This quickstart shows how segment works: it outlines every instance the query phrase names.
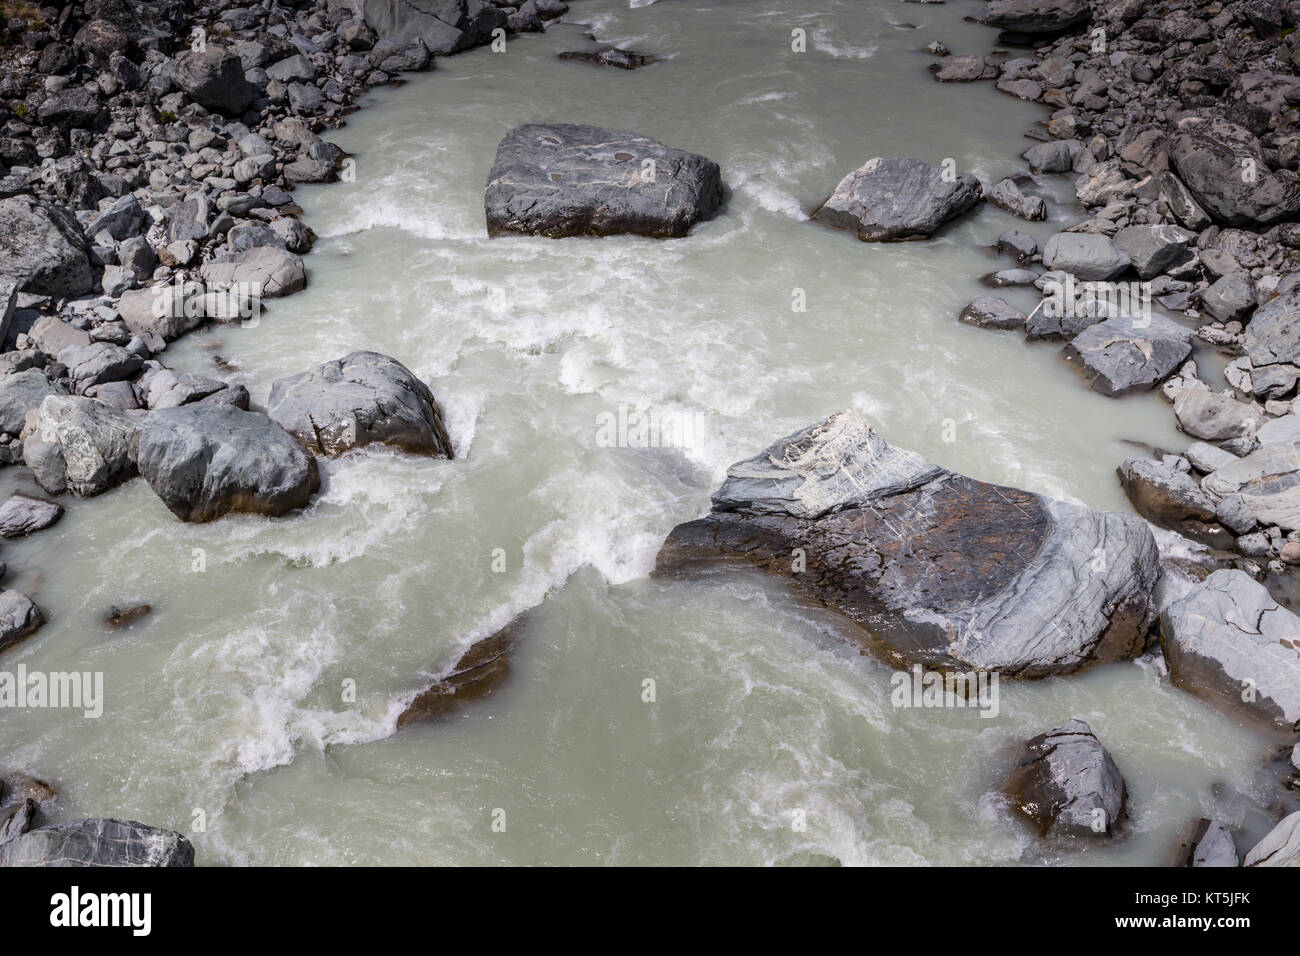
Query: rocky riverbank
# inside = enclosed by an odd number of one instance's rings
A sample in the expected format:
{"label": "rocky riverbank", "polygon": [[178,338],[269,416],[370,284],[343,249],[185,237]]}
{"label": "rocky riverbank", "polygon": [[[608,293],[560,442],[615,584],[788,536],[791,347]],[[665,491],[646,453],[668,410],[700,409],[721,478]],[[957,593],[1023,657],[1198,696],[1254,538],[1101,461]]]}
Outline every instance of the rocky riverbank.
{"label": "rocky riverbank", "polygon": [[[168,343],[206,323],[250,323],[275,316],[267,301],[305,289],[309,274],[303,259],[316,239],[291,194],[298,184],[353,179],[356,162],[326,139],[369,89],[400,82],[403,74],[435,68],[436,58],[543,28],[568,9],[561,0],[414,0],[333,0],[183,3],[178,0],[91,0],[59,6],[0,5],[0,465],[26,465],[47,494],[93,496],[140,475],[181,521],[207,521],[235,511],[276,516],[306,505],[319,486],[316,455],[337,455],[373,441],[432,458],[451,458],[451,445],[434,394],[395,358],[360,351],[274,384],[268,412],[250,408],[248,391],[221,378],[175,373],[164,362]],[[101,864],[188,865],[194,853],[184,837],[121,821],[87,821],[34,829],[40,802],[7,801],[0,866],[56,859]],[[0,650],[39,631],[45,615],[29,596],[11,589],[0,592]],[[17,495],[0,507],[5,537],[32,534],[56,520],[62,509],[53,502]]]}

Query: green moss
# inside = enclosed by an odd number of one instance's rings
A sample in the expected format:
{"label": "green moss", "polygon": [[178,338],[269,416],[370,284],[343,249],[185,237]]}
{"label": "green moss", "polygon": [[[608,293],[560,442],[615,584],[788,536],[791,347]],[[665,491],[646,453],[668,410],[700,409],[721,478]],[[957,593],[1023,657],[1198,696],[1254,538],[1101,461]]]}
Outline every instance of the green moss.
{"label": "green moss", "polygon": [[27,117],[29,110],[25,102],[18,102],[13,105],[12,110],[15,116],[21,119]]}
{"label": "green moss", "polygon": [[158,117],[163,124],[169,124],[175,122],[177,118],[176,114],[169,110],[161,110]]}

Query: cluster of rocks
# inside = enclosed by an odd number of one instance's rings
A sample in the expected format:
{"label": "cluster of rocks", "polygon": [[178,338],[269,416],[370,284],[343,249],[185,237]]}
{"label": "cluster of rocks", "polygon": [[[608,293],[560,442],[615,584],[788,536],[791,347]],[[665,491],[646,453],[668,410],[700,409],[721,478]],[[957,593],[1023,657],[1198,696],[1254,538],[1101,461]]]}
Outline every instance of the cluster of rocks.
{"label": "cluster of rocks", "polygon": [[[217,0],[188,5],[177,0],[78,0],[59,7],[28,7],[0,24],[0,466],[24,464],[47,495],[95,496],[139,475],[180,520],[205,522],[233,512],[277,516],[307,504],[320,485],[316,455],[331,456],[377,441],[404,452],[449,458],[453,449],[431,390],[394,358],[360,351],[274,384],[266,412],[251,407],[247,389],[218,377],[175,372],[162,361],[168,343],[208,322],[239,322],[259,316],[263,301],[300,292],[309,278],[302,258],[316,239],[291,195],[296,185],[350,179],[355,162],[322,136],[342,123],[361,93],[434,66],[434,58],[536,30],[568,9],[561,0]],[[27,831],[20,813],[9,821],[0,862],[9,865],[72,860],[171,865],[192,862],[192,849],[180,836],[122,821],[84,821]],[[0,505],[0,536],[24,536],[49,526],[63,513],[58,502],[17,494]],[[0,651],[41,628],[45,616],[28,595],[0,590]],[[145,604],[109,615],[116,627],[148,611]],[[613,53],[599,62],[622,65]]]}
{"label": "cluster of rocks", "polygon": [[[944,55],[931,71],[939,82],[991,81],[1002,92],[1047,106],[1051,114],[1027,133],[1035,142],[1021,154],[1026,165],[989,189],[990,201],[1030,221],[1044,218],[1045,201],[1022,190],[1051,176],[1072,175],[1077,199],[1090,216],[1042,243],[1016,229],[1003,234],[997,243],[1017,264],[986,278],[990,286],[1032,285],[1049,294],[1028,315],[994,295],[978,299],[962,310],[961,321],[990,328],[1022,330],[1028,338],[1064,341],[1063,357],[1080,368],[1090,386],[1110,396],[1158,387],[1171,402],[1180,428],[1197,441],[1184,454],[1127,460],[1119,472],[1138,512],[1155,523],[1275,569],[1300,561],[1300,530],[1287,508],[1293,474],[1286,457],[1300,422],[1293,407],[1300,371],[1300,165],[1300,50],[1291,36],[1300,19],[1300,3],[1271,0],[1174,0],[1156,12],[1136,0],[994,0],[970,18],[1000,29],[1000,49],[989,55]],[[1196,341],[1225,353],[1227,388],[1216,390],[1202,378],[1191,352]],[[1143,307],[1109,290],[1124,282],[1145,282]],[[1151,301],[1184,321],[1150,312]]]}

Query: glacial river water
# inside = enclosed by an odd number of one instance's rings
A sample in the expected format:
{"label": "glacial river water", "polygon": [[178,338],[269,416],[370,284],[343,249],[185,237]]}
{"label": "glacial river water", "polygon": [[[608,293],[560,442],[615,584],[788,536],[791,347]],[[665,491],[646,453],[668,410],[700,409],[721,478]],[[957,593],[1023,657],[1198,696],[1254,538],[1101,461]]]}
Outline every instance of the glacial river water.
{"label": "glacial river water", "polygon": [[[401,87],[377,92],[333,139],[356,157],[356,182],[300,190],[309,223],[320,233],[305,294],[273,303],[257,328],[216,328],[171,346],[168,364],[244,382],[260,405],[273,379],[362,347],[395,355],[429,383],[444,408],[458,459],[435,462],[370,451],[323,463],[324,491],[309,509],[279,521],[234,516],[203,527],[179,524],[140,480],[69,509],[58,526],[3,549],[13,584],[33,594],[51,620],[39,634],[5,656],[5,668],[103,671],[107,701],[99,720],[68,711],[7,711],[0,720],[2,763],[47,777],[63,791],[53,819],[116,814],[187,832],[202,863],[1014,864],[1040,862],[1163,863],[1187,823],[1212,813],[1256,836],[1267,827],[1269,742],[1170,686],[1154,660],[1099,668],[1067,680],[1001,685],[998,715],[891,707],[890,670],[837,635],[844,623],[761,578],[743,576],[688,583],[647,578],[659,543],[675,524],[703,514],[729,463],[848,405],[868,414],[888,439],[978,478],[1126,511],[1113,470],[1138,442],[1183,448],[1167,405],[1155,395],[1114,401],[1088,391],[1052,346],[959,325],[955,315],[999,262],[987,247],[1012,225],[1044,239],[1079,210],[1054,204],[1055,223],[1024,224],[988,206],[926,243],[873,245],[805,221],[843,175],[875,155],[953,159],[989,184],[1014,168],[1039,109],[978,85],[935,84],[920,47],[939,38],[957,52],[987,52],[993,32],[960,20],[969,6],[835,0],[814,15],[794,1],[581,0],[549,32],[451,58]],[[485,238],[481,193],[497,142],[513,124],[571,120],[639,131],[718,160],[730,193],[723,213],[682,240]],[[1132,817],[1126,838],[1082,856],[1040,845],[994,794],[1020,740],[1075,716],[1089,720],[1128,779]],[[402,705],[473,643],[539,603],[503,688],[452,719],[392,732]],[[682,447],[609,447],[600,429],[622,406],[691,425]],[[601,38],[669,58],[634,73],[557,60],[594,27]],[[150,602],[151,616],[120,633],[102,624],[109,606]],[[18,469],[6,470],[0,490],[30,486]],[[807,30],[807,52],[790,51],[792,29]]]}

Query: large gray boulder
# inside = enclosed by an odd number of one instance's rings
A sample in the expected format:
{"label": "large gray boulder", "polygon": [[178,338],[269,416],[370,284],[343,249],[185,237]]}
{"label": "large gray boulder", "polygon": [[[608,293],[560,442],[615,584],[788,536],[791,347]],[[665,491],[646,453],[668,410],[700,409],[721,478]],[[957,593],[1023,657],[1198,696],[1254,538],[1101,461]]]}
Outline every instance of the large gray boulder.
{"label": "large gray boulder", "polygon": [[67,395],[66,389],[49,381],[41,369],[32,368],[0,377],[0,431],[16,435],[23,430],[29,412],[39,407],[47,396]]}
{"label": "large gray boulder", "polygon": [[357,351],[307,372],[274,381],[268,401],[268,415],[313,453],[333,456],[358,446],[377,441],[409,452],[443,458],[452,458],[452,448],[439,408],[430,389],[396,359],[371,351]]}
{"label": "large gray boulder", "polygon": [[1295,321],[1300,312],[1300,288],[1296,288],[1275,297],[1257,309],[1247,325],[1245,333],[1245,349],[1254,367],[1280,363],[1300,364],[1300,322]]}
{"label": "large gray boulder", "polygon": [[836,227],[855,231],[862,241],[901,241],[927,238],[948,221],[974,207],[982,199],[982,187],[974,175],[962,172],[949,181],[942,170],[920,159],[880,158],[876,157],[846,176],[812,218]]}
{"label": "large gray boulder", "polygon": [[0,278],[7,277],[18,280],[23,290],[36,294],[56,296],[74,296],[92,292],[97,276],[90,263],[86,239],[76,218],[67,209],[27,195],[18,195],[0,200]]}
{"label": "large gray boulder", "polygon": [[1047,240],[1043,250],[1043,263],[1049,269],[1067,272],[1085,281],[1100,281],[1109,280],[1124,272],[1130,266],[1130,258],[1108,237],[1100,234],[1063,232],[1055,234]]}
{"label": "large gray boulder", "polygon": [[175,58],[172,76],[173,83],[204,108],[231,116],[238,116],[244,112],[258,95],[258,89],[247,81],[241,59],[231,49],[210,43],[203,51],[185,51]]}
{"label": "large gray boulder", "polygon": [[259,290],[262,298],[282,297],[301,291],[306,285],[305,267],[301,257],[282,248],[274,246],[258,246],[233,255],[219,256],[205,263],[200,270],[201,277],[209,290],[224,291],[238,285]]}
{"label": "large gray boulder", "polygon": [[1163,610],[1160,621],[1161,644],[1174,684],[1226,706],[1229,711],[1290,730],[1300,729],[1300,618],[1278,604],[1265,588],[1242,571],[1222,569],[1213,573]]}
{"label": "large gray boulder", "polygon": [[1248,853],[1243,863],[1246,867],[1300,867],[1300,812],[1295,812],[1286,817],[1257,844]]}
{"label": "large gray boulder", "polygon": [[354,9],[359,6],[367,24],[378,33],[382,45],[388,47],[404,47],[419,42],[435,55],[446,55],[474,46],[489,42],[495,29],[505,27],[507,15],[496,6],[481,0],[363,0],[355,0]]}
{"label": "large gray boulder", "polygon": [[723,198],[719,166],[705,157],[668,146],[641,134],[574,124],[531,124],[513,128],[499,145],[485,191],[485,210],[489,237],[513,232],[554,238],[629,233],[661,238],[683,237],[696,222],[713,217]]}
{"label": "large gray boulder", "polygon": [[1085,837],[1112,837],[1125,812],[1127,793],[1126,784],[1112,757],[1085,721],[1074,717],[1059,727],[1026,741],[1022,761],[1006,779],[1003,789],[1014,800],[1016,809],[1035,825],[1041,836],[1070,838]]}
{"label": "large gray boulder", "polygon": [[136,822],[111,819],[82,819],[31,830],[0,845],[0,867],[191,867],[194,862],[194,849],[189,840],[179,833]]}
{"label": "large gray boulder", "polygon": [[50,494],[72,493],[84,497],[97,495],[134,476],[140,426],[138,421],[101,402],[82,396],[55,396],[46,397],[40,405],[34,431],[23,443],[24,460],[39,485]]}
{"label": "large gray boulder", "polygon": [[0,590],[0,652],[12,647],[40,629],[45,622],[42,612],[26,594],[12,589]]}
{"label": "large gray boulder", "polygon": [[1115,396],[1152,389],[1179,368],[1191,353],[1192,330],[1162,316],[1155,315],[1148,317],[1121,316],[1092,325],[1081,332],[1061,351],[1066,360],[1079,367],[1091,388],[1106,395]]}
{"label": "large gray boulder", "polygon": [[1017,33],[1030,34],[1058,32],[1090,19],[1091,13],[1088,0],[992,0],[985,7],[973,14],[972,18],[988,25]]}
{"label": "large gray boulder", "polygon": [[189,282],[178,284],[165,284],[124,292],[116,304],[121,319],[130,331],[139,335],[154,335],[166,341],[171,341],[202,324],[207,318],[204,303],[204,287],[198,282]]}
{"label": "large gray boulder", "polygon": [[278,516],[306,505],[319,486],[317,463],[283,428],[263,415],[228,406],[194,404],[151,412],[139,437],[138,470],[175,516],[194,523],[212,520],[231,512]]}
{"label": "large gray boulder", "polygon": [[1265,225],[1295,218],[1300,212],[1300,176],[1289,170],[1271,171],[1258,139],[1247,130],[1219,116],[1198,116],[1180,119],[1177,133],[1169,139],[1169,157],[1183,183],[1201,206],[1221,224],[1237,226]]}
{"label": "large gray boulder", "polygon": [[1230,395],[1211,391],[1205,388],[1187,388],[1179,391],[1174,400],[1174,411],[1179,427],[1190,436],[1208,441],[1222,441],[1255,435],[1265,423],[1265,417],[1262,408],[1255,404],[1238,401]]}
{"label": "large gray boulder", "polygon": [[951,473],[911,452],[892,447],[856,412],[846,410],[780,441],[755,457],[731,466],[707,517],[675,527],[658,556],[658,573],[684,573],[714,564],[753,565],[788,578],[795,586],[864,626],[863,645],[880,648],[890,659],[941,669],[989,669],[1007,676],[1035,677],[1072,672],[1096,662],[1133,658],[1142,652],[1153,613],[1149,598],[1158,573],[1156,543],[1147,525],[1134,515],[1108,514]]}
{"label": "large gray boulder", "polygon": [[1234,868],[1239,865],[1239,857],[1231,831],[1224,823],[1218,820],[1203,820],[1204,826],[1196,839],[1191,858],[1191,866],[1197,868],[1216,868],[1223,867]]}

